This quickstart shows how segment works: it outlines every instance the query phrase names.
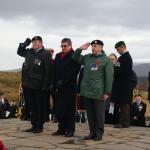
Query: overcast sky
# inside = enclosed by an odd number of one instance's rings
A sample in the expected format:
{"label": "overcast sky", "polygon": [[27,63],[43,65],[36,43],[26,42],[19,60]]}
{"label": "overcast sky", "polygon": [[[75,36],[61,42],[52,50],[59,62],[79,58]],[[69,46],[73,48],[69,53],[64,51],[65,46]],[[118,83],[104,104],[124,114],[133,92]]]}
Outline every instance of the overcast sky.
{"label": "overcast sky", "polygon": [[[99,39],[103,41],[105,45],[104,49],[107,54],[116,53],[114,46],[115,43],[120,40],[124,40],[127,44],[129,50],[135,62],[139,61],[150,62],[150,10],[149,8],[150,4],[150,0],[0,0],[0,70],[6,70],[20,68],[24,59],[16,55],[16,53],[19,42],[24,42],[27,37],[31,38],[36,35],[41,35],[43,39],[45,48],[55,48],[55,54],[60,51],[60,42],[62,38],[67,37],[72,39],[74,49],[75,49],[85,42],[90,42],[95,39]],[[87,51],[90,52],[90,49]]]}

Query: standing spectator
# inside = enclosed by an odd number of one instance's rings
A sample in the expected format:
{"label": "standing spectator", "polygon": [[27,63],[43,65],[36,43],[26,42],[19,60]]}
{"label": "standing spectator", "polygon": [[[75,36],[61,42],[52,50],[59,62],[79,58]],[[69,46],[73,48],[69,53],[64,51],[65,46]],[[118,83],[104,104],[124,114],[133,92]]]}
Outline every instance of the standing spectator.
{"label": "standing spectator", "polygon": [[131,95],[132,91],[133,93],[132,84],[132,59],[128,51],[127,50],[126,45],[124,41],[118,41],[120,42],[116,43],[115,47],[118,53],[121,55],[115,65],[114,70],[114,77],[113,86],[112,90],[111,101],[119,105],[120,111],[120,119],[119,124],[114,126],[116,128],[128,128],[130,125],[130,111]]}
{"label": "standing spectator", "polygon": [[[108,98],[105,103],[105,123],[116,124],[117,124],[119,120],[119,116],[120,112],[118,105],[114,104],[115,103],[110,102],[110,98]],[[112,53],[112,54],[109,55],[109,58],[113,64],[115,67],[115,65],[117,61],[117,56],[116,55]]]}

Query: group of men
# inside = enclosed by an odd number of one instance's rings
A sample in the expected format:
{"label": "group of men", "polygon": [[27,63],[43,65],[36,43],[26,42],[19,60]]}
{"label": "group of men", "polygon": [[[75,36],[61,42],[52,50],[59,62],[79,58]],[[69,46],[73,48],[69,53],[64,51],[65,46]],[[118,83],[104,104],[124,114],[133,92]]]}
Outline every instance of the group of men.
{"label": "group of men", "polygon": [[[55,107],[55,111],[58,121],[58,130],[51,135],[55,136],[63,135],[66,137],[70,137],[74,136],[75,128],[76,97],[77,89],[77,77],[82,64],[84,67],[83,75],[80,88],[80,95],[84,99],[86,108],[90,134],[83,139],[88,140],[93,140],[97,141],[102,140],[104,131],[105,111],[105,101],[110,97],[110,101],[116,104],[120,107],[120,122],[114,128],[126,128],[130,126],[130,109],[133,91],[132,78],[132,59],[127,49],[124,41],[120,41],[116,43],[115,48],[121,56],[120,56],[115,64],[109,59],[104,51],[104,43],[100,40],[94,40],[90,43],[85,43],[74,51],[72,47],[72,43],[71,39],[67,38],[62,39],[61,44],[61,52],[59,52],[53,61],[51,54],[44,48],[42,39],[39,35],[31,39],[27,38],[25,42],[19,44],[17,54],[25,58],[22,74],[22,86],[24,93],[25,100],[27,100],[30,106],[31,116],[31,123],[32,127],[24,131],[28,132],[39,133],[43,131],[44,122],[46,121],[44,114],[48,104],[49,94],[53,93]],[[83,56],[81,52],[87,50],[91,45],[92,52]],[[27,48],[30,44],[32,42],[32,48]]]}

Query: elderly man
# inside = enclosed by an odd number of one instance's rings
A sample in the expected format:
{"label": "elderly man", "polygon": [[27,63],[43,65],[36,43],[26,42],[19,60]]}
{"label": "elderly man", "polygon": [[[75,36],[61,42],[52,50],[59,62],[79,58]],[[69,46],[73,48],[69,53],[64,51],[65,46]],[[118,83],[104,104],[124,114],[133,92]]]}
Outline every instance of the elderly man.
{"label": "elderly man", "polygon": [[[31,121],[32,127],[24,131],[28,132],[39,133],[43,131],[43,126],[45,121],[44,114],[45,94],[49,88],[52,83],[53,85],[53,70],[51,70],[52,66],[52,64],[50,60],[50,55],[47,50],[44,49],[42,39],[39,35],[35,37],[31,39],[33,40],[27,39],[24,43],[20,43],[19,47],[17,52],[19,56],[25,57],[25,61],[23,70],[22,79],[22,84],[24,92],[24,94],[28,96],[30,98],[31,114]],[[25,48],[30,45],[31,41],[32,43],[32,48]]]}
{"label": "elderly man", "polygon": [[[76,50],[72,57],[75,61],[83,65],[84,65],[83,80],[82,78],[81,85],[81,90],[80,95],[84,97],[86,105],[88,121],[90,130],[90,135],[85,137],[86,138],[83,139],[88,140],[92,139],[96,141],[102,140],[102,137],[104,132],[105,108],[104,102],[109,96],[111,92],[112,83],[113,79],[113,65],[106,55],[104,51],[103,52],[103,47],[104,45],[102,41],[99,40],[95,40],[90,43],[86,43]],[[87,50],[90,45],[92,46],[92,53],[85,55],[86,56],[81,55],[82,50]]]}

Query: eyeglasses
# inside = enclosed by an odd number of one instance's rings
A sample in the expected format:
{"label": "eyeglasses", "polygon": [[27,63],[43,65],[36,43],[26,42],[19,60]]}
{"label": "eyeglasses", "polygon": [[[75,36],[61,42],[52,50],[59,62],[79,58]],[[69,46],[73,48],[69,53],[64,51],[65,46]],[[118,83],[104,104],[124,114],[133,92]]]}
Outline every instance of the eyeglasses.
{"label": "eyeglasses", "polygon": [[67,45],[61,45],[62,49],[64,47],[65,48],[69,46]]}

